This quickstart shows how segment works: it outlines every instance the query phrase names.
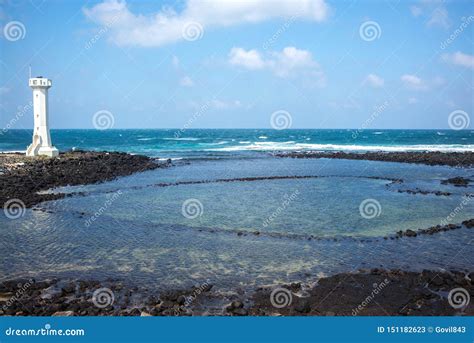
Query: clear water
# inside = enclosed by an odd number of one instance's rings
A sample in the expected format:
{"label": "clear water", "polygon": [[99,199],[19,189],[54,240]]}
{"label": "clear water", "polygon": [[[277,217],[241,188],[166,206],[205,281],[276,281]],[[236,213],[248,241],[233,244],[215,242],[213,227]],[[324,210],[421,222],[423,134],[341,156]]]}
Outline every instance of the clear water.
{"label": "clear water", "polygon": [[[472,230],[462,229],[430,236],[392,240],[382,238],[399,230],[426,228],[437,224],[459,205],[464,194],[474,191],[473,187],[463,188],[441,185],[439,180],[454,176],[474,176],[472,170],[367,161],[277,159],[270,157],[257,158],[206,160],[181,163],[171,168],[145,172],[98,185],[67,187],[55,191],[71,193],[71,197],[38,205],[44,211],[28,210],[22,218],[11,220],[0,214],[0,267],[4,279],[26,276],[92,279],[116,278],[150,287],[165,288],[183,287],[209,280],[221,291],[239,288],[247,289],[258,285],[300,280],[361,268],[378,267],[414,269],[470,269],[474,261]],[[185,184],[163,187],[156,184],[205,180],[236,179],[245,177],[290,176],[319,176],[313,178],[223,182],[213,182],[202,184]],[[372,219],[362,218],[359,209],[360,203],[366,198],[376,199],[381,205],[381,215]],[[192,219],[182,215],[182,205],[189,198],[198,199],[202,206],[202,215]],[[443,190],[453,192],[453,196],[412,195],[395,191],[416,187],[427,190]],[[474,207],[470,202],[455,218],[456,223],[474,216]],[[403,178],[404,184],[391,184],[388,180],[371,177]],[[296,190],[297,194],[281,211],[277,210]],[[273,220],[264,226],[264,221],[275,213]]]}

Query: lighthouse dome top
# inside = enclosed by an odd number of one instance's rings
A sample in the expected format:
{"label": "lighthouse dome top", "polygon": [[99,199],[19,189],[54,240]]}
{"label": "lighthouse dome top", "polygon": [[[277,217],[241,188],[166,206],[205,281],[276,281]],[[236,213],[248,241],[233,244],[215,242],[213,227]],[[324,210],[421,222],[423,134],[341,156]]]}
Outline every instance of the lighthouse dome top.
{"label": "lighthouse dome top", "polygon": [[29,86],[32,87],[46,87],[48,88],[52,86],[52,82],[50,79],[44,78],[40,76],[41,77],[30,78],[29,81]]}

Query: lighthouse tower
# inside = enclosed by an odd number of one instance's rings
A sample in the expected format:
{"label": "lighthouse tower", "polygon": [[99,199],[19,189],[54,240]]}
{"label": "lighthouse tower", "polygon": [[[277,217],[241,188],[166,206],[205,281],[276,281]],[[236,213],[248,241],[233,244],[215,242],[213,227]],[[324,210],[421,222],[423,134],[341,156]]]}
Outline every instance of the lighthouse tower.
{"label": "lighthouse tower", "polygon": [[26,154],[28,156],[34,156],[43,155],[51,157],[57,156],[59,153],[57,149],[52,145],[49,129],[48,116],[48,90],[52,84],[52,80],[40,76],[38,77],[29,79],[29,85],[33,90],[34,129],[32,143],[28,148]]}

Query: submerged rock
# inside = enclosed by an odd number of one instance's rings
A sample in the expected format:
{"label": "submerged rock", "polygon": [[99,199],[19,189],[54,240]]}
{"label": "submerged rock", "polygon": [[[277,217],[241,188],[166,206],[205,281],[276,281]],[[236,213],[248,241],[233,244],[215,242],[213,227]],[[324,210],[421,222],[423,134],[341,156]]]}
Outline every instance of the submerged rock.
{"label": "submerged rock", "polygon": [[471,180],[466,178],[460,177],[453,177],[455,178],[451,178],[444,180],[442,180],[441,183],[445,185],[450,184],[451,184],[458,187],[467,187],[471,181]]}

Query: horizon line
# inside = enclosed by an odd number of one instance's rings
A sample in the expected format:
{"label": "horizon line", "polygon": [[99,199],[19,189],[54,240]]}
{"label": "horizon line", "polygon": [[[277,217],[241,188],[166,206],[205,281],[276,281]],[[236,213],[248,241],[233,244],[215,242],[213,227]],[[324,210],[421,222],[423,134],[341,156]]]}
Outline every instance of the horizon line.
{"label": "horizon line", "polygon": [[[473,131],[474,128],[468,128],[460,130],[454,130],[450,128],[372,128],[368,129],[354,128],[290,128],[282,130],[278,130],[273,128],[186,128],[188,129],[170,127],[170,128],[132,128],[110,128],[103,130],[98,129],[94,128],[50,128],[51,131],[58,130],[86,130],[103,131],[136,130],[169,130],[184,131],[182,132],[193,130],[269,130],[273,131],[280,132],[295,130],[336,130],[359,131],[367,131],[384,130],[388,131],[393,130],[414,130],[412,131],[420,130],[433,131],[437,130],[450,131]],[[25,130],[33,130],[33,128],[12,128],[4,131]]]}

